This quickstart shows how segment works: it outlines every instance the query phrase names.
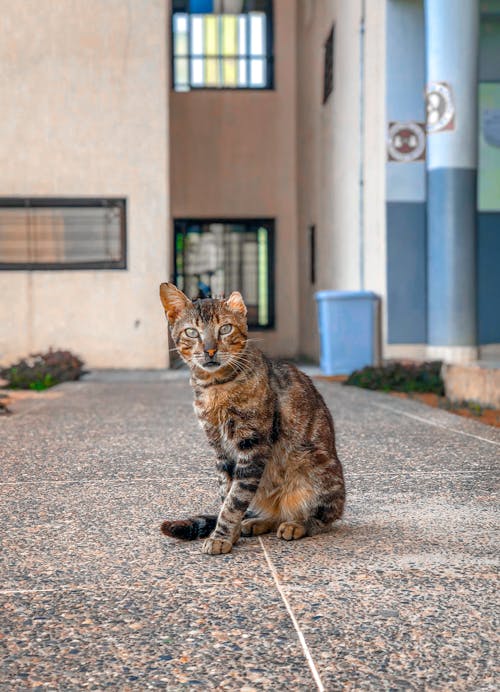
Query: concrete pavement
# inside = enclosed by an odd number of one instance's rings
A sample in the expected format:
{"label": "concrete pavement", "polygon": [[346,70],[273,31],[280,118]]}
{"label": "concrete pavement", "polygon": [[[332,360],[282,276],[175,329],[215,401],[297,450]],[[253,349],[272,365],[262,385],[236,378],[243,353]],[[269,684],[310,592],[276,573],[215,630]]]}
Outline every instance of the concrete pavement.
{"label": "concrete pavement", "polygon": [[16,414],[0,419],[2,489],[0,512],[2,550],[0,558],[1,649],[0,688],[8,690],[42,689],[199,690],[494,690],[499,686],[494,615],[498,615],[495,486],[498,480],[500,434],[495,429],[420,404],[326,382],[317,382],[334,415],[340,455],[346,472],[348,499],[345,517],[333,533],[286,544],[273,536],[241,540],[229,556],[203,556],[198,542],[184,543],[166,539],[158,532],[161,519],[217,510],[217,491],[211,453],[195,420],[186,375],[182,373],[96,374],[87,380],[54,388],[51,398],[27,401]]}

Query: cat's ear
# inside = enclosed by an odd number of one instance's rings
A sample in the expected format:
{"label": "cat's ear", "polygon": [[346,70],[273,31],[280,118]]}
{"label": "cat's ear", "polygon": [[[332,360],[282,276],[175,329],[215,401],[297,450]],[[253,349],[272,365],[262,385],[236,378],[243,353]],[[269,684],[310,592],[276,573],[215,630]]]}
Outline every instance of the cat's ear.
{"label": "cat's ear", "polygon": [[175,322],[183,310],[191,304],[189,298],[172,283],[162,283],[160,286],[160,297],[168,320],[171,325]]}
{"label": "cat's ear", "polygon": [[227,300],[226,303],[230,310],[244,317],[245,317],[247,313],[247,309],[242,297],[239,292],[236,291],[231,293],[231,294]]}

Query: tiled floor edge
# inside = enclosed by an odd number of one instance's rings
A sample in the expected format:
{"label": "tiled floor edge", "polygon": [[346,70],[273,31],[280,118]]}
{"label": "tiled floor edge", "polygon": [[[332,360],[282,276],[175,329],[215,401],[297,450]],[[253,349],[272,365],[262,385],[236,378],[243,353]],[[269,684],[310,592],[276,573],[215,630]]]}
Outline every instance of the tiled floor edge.
{"label": "tiled floor edge", "polygon": [[375,407],[386,409],[393,412],[419,421],[428,425],[441,428],[457,434],[463,435],[474,438],[493,445],[500,446],[500,441],[493,440],[483,435],[477,434],[456,428],[451,424],[455,421],[450,420],[446,423],[444,421],[431,420],[430,418],[422,416],[402,410],[400,407],[392,406],[386,403],[374,402]]}

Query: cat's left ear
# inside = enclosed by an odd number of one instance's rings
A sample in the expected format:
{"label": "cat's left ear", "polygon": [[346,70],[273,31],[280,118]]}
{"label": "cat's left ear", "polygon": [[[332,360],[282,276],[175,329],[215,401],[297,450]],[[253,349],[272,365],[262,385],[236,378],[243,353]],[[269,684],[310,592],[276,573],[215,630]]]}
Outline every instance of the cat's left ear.
{"label": "cat's left ear", "polygon": [[225,301],[230,310],[244,317],[247,315],[247,309],[242,297],[239,292],[236,291],[231,293],[230,297]]}
{"label": "cat's left ear", "polygon": [[173,284],[171,283],[162,283],[160,286],[160,296],[168,321],[172,326],[179,316],[191,303],[188,297]]}

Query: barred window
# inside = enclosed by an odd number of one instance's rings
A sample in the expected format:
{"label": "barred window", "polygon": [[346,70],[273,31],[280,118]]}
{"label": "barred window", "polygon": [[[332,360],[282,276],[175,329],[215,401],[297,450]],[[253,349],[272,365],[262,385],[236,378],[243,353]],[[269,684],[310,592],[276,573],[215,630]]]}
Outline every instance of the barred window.
{"label": "barred window", "polygon": [[241,292],[247,305],[249,326],[261,329],[274,326],[274,279],[273,274],[274,224],[272,220],[175,220],[174,283],[191,298],[225,296],[236,290]]}
{"label": "barred window", "polygon": [[173,84],[175,91],[186,91],[203,88],[273,89],[273,53],[272,0],[173,0],[172,10]]}
{"label": "barred window", "polygon": [[0,199],[0,269],[74,269],[87,268],[126,269],[126,200],[109,199],[99,200],[79,199],[73,200],[28,198],[30,199]]}
{"label": "barred window", "polygon": [[310,263],[309,268],[310,282],[313,286],[316,282],[316,225],[310,225],[308,230],[309,232],[309,257]]}

